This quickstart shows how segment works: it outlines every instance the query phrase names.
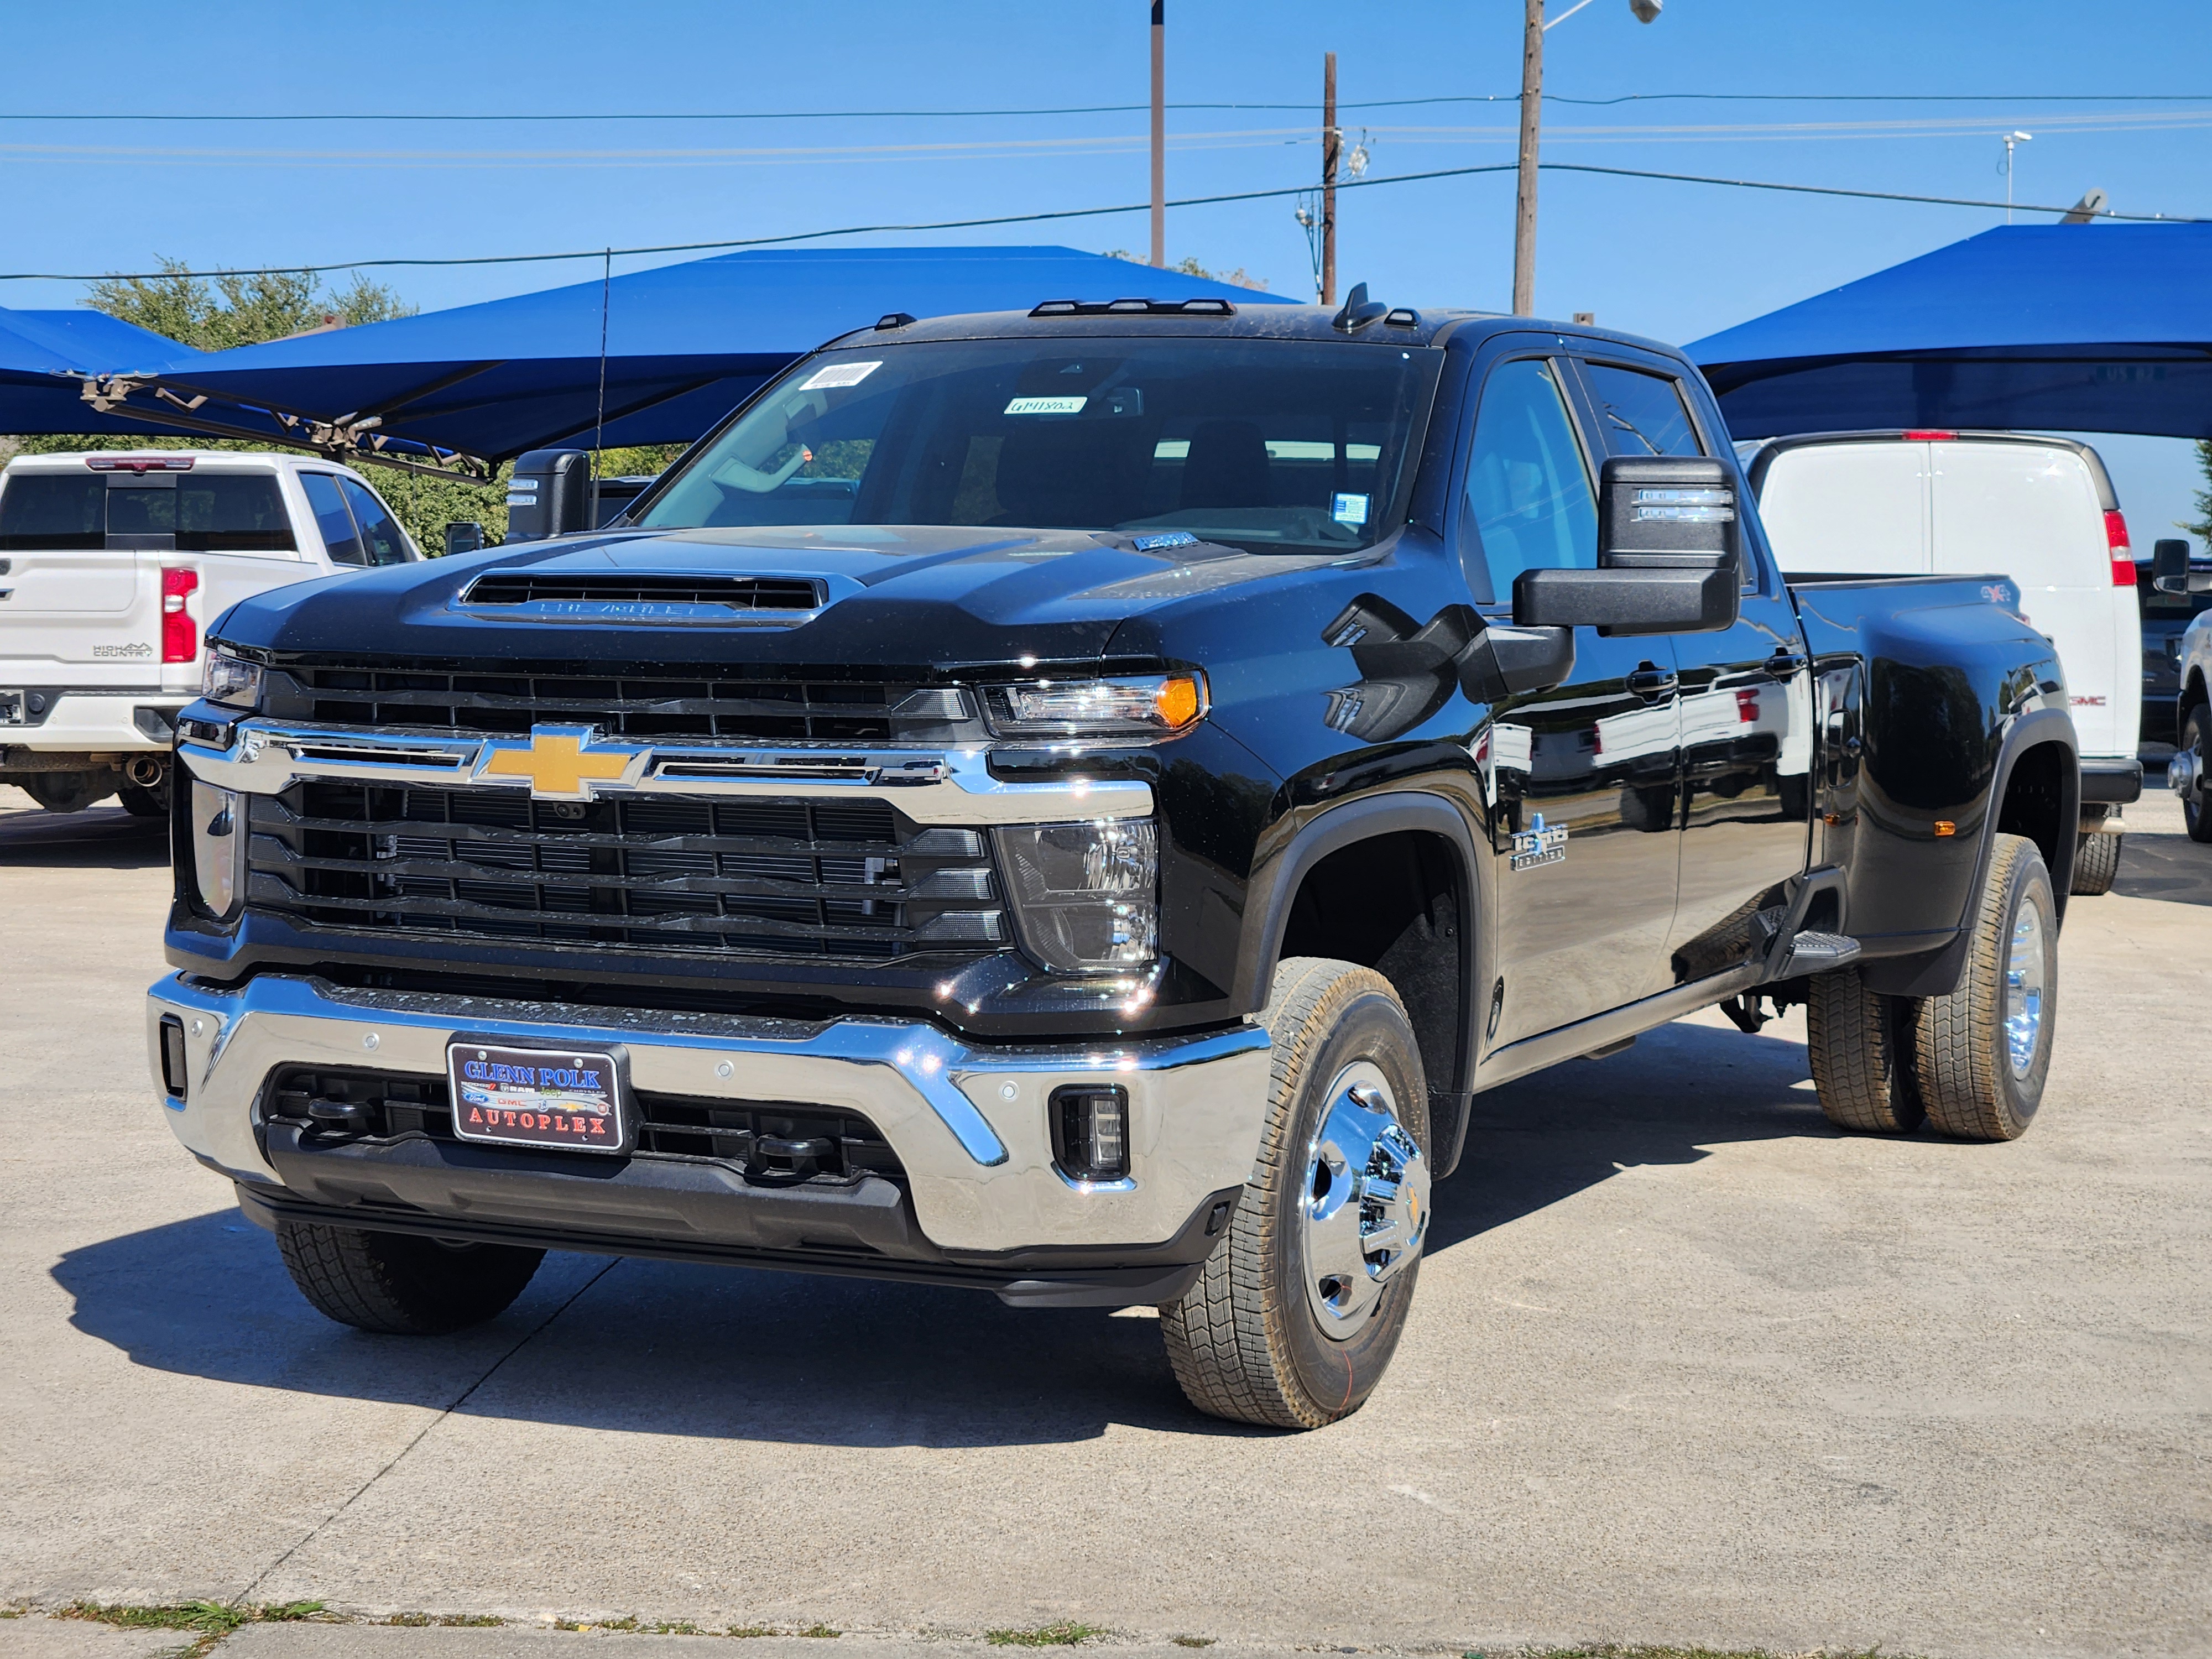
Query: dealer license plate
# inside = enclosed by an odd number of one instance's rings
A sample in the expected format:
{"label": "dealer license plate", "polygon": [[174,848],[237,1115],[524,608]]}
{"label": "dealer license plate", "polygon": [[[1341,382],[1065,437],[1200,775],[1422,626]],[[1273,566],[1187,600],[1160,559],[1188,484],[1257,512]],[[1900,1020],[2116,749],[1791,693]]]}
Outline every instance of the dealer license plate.
{"label": "dealer license plate", "polygon": [[617,1153],[628,1150],[620,1054],[604,1050],[520,1048],[459,1040],[447,1046],[448,1077],[455,1133],[465,1139],[504,1145]]}

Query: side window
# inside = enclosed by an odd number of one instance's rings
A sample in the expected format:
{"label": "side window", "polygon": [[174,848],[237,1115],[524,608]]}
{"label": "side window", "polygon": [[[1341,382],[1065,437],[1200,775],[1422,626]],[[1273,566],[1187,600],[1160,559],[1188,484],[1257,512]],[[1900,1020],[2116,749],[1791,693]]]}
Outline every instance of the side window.
{"label": "side window", "polygon": [[354,479],[341,477],[337,481],[353,512],[370,565],[388,565],[410,562],[414,555],[402,528],[376,495]]}
{"label": "side window", "polygon": [[314,472],[301,472],[299,477],[332,562],[359,567],[368,562],[359,535],[334,475]]}
{"label": "side window", "polygon": [[1492,370],[1484,387],[1475,423],[1462,508],[1462,553],[1470,582],[1480,598],[1502,599],[1510,595],[1514,577],[1526,568],[1595,568],[1597,533],[1595,504],[1589,474],[1553,368],[1547,361],[1511,361]]}
{"label": "side window", "polygon": [[1686,406],[1678,382],[1671,377],[1593,363],[1584,365],[1612,452],[1634,455],[1700,456],[1705,453]]}

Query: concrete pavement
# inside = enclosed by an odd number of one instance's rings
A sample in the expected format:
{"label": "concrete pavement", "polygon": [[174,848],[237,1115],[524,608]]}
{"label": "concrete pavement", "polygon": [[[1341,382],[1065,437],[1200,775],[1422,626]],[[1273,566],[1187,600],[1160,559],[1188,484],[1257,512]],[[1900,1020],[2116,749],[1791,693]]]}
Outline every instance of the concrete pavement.
{"label": "concrete pavement", "polygon": [[[1081,1620],[1152,1644],[1184,1634],[1238,1646],[1475,1647],[1607,1639],[1981,1655],[2199,1654],[2212,1645],[2211,1297],[2212,1143],[2197,1038],[2212,1001],[2212,849],[2187,842],[2166,796],[2136,809],[2118,891],[2069,915],[2054,1081],[2033,1132],[2005,1147],[1838,1137],[1816,1111],[1796,1017],[1753,1037],[1704,1017],[1480,1099],[1468,1164],[1446,1185],[1410,1328],[1390,1377],[1363,1413],[1312,1436],[1243,1431],[1195,1415],[1174,1390],[1148,1310],[1016,1312],[978,1294],[556,1255],[506,1317],[457,1340],[380,1340],[323,1322],[291,1291],[273,1245],[173,1144],[144,1080],[139,999],[155,973],[165,876],[159,832],[111,809],[58,819],[0,790],[6,1063],[0,1079],[0,1601],[321,1601],[372,1615],[404,1610],[843,1629],[848,1642]],[[409,1632],[253,1625],[224,1646],[315,1644],[406,1644]],[[43,1620],[0,1622],[0,1659],[27,1640]]]}

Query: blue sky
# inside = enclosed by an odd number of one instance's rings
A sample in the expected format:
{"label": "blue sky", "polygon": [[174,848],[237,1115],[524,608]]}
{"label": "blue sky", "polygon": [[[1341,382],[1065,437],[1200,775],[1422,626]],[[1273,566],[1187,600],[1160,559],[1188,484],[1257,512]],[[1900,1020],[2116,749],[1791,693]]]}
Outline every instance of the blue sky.
{"label": "blue sky", "polygon": [[[56,112],[332,114],[364,119],[216,124],[0,119],[7,270],[142,270],[159,253],[206,265],[521,252],[708,239],[1142,201],[1148,187],[1144,115],[793,119],[800,111],[1142,104],[1147,94],[1146,2],[939,4],[823,0],[800,4],[488,4],[385,12],[234,3],[95,27],[80,9],[13,8],[0,109],[11,117]],[[1549,35],[1547,91],[1583,99],[1671,93],[1983,95],[1978,103],[1689,101],[1547,107],[1547,160],[1979,198],[2002,198],[2001,132],[2024,129],[2014,186],[2022,201],[2066,204],[2095,185],[2122,210],[2212,216],[2212,9],[2183,0],[2105,5],[1992,0],[1671,0],[1656,25],[1638,26],[1623,0],[1596,0]],[[1364,5],[1169,0],[1170,101],[1305,106],[1171,112],[1170,197],[1300,185],[1316,173],[1322,53],[1338,52],[1344,125],[1366,133],[1374,174],[1511,162],[1521,8],[1516,0]],[[1538,307],[1677,341],[1691,339],[2002,222],[2002,213],[1547,173],[1544,182]],[[1340,208],[1341,274],[1396,301],[1504,308],[1510,297],[1512,181],[1505,173],[1348,192]],[[1173,212],[1169,254],[1250,271],[1279,293],[1310,293],[1306,240],[1283,199]],[[2176,446],[2142,440],[2105,444],[2141,538],[2185,509],[2189,471]],[[576,280],[585,268],[555,264],[381,273],[426,310]],[[1144,215],[879,241],[1053,241],[1095,249],[1146,246]],[[767,112],[749,121],[389,122],[374,115]],[[2,283],[0,305],[67,305],[71,284]],[[1366,100],[1494,96],[1498,102],[1361,109]],[[2119,94],[2198,94],[2197,103],[2118,102]]]}

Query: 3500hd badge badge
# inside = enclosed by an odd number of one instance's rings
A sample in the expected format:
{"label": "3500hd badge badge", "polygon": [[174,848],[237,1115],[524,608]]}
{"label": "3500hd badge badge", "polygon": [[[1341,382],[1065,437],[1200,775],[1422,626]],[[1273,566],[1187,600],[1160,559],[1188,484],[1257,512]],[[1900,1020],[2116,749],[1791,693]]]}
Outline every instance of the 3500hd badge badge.
{"label": "3500hd badge badge", "polygon": [[631,1151],[634,1121],[627,1078],[627,1054],[620,1046],[553,1048],[520,1047],[457,1036],[447,1046],[447,1070],[454,1133],[463,1139],[500,1145],[620,1154]]}

